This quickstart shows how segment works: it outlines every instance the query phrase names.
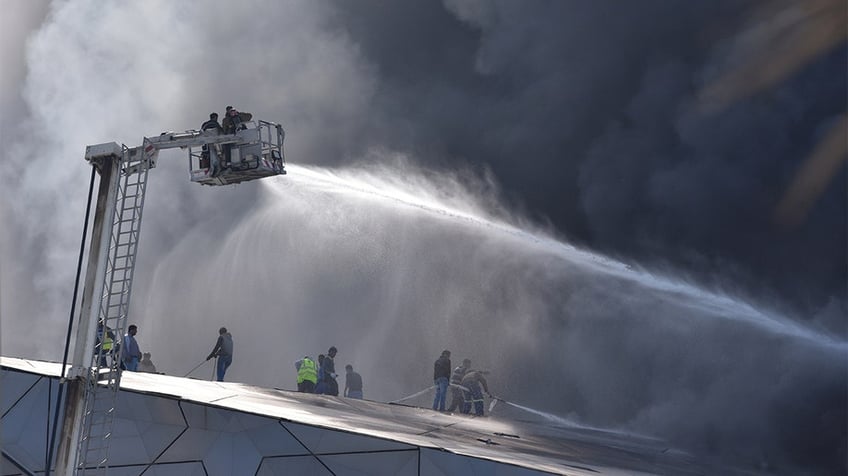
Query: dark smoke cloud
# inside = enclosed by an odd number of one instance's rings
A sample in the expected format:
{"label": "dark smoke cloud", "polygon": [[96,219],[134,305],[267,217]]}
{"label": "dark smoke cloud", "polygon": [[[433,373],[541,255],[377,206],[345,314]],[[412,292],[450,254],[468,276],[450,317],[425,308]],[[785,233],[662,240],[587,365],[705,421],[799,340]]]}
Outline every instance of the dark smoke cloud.
{"label": "dark smoke cloud", "polygon": [[[701,274],[704,282],[730,273],[752,293],[772,293],[808,319],[834,299],[846,302],[846,173],[843,165],[801,226],[785,230],[772,221],[772,211],[803,161],[846,107],[846,51],[844,44],[819,51],[811,60],[776,84],[716,112],[699,107],[699,93],[717,77],[740,32],[760,26],[749,19],[760,7],[781,6],[779,2],[643,2],[623,4],[610,2],[445,2],[442,6],[433,2],[337,2],[336,27],[348,34],[380,74],[381,90],[375,115],[392,117],[391,125],[375,124],[362,138],[362,148],[374,143],[430,152],[425,157],[441,166],[459,161],[490,166],[508,193],[540,217],[549,218],[561,233],[589,246],[644,263],[668,263]],[[828,15],[846,17],[846,6],[837,4]],[[831,330],[845,333],[844,322]]]}
{"label": "dark smoke cloud", "polygon": [[[3,83],[3,98],[24,98],[27,112],[4,120],[0,192],[3,354],[57,360],[67,316],[89,172],[81,157],[85,145],[110,141],[138,145],[142,136],[199,126],[208,113],[231,104],[286,126],[289,159],[290,177],[215,190],[187,183],[183,155],[164,152],[150,182],[131,311],[143,350],[152,352],[159,370],[181,376],[208,353],[221,324],[233,330],[238,347],[230,378],[236,381],[291,389],[294,359],[338,345],[341,363],[350,361],[364,374],[368,397],[387,401],[418,391],[428,382],[433,360],[444,347],[492,371],[492,387],[505,398],[569,418],[581,424],[656,436],[732,465],[809,473],[844,473],[846,440],[845,164],[797,227],[779,228],[770,214],[805,158],[845,111],[845,46],[819,52],[789,75],[718,107],[705,108],[703,91],[715,82],[751,24],[752,8],[770,2],[580,2],[414,1],[109,3],[83,0],[55,3],[23,52],[2,59],[29,73],[24,83]],[[528,219],[554,234],[652,269],[647,274],[549,240]],[[470,214],[520,225],[526,235]],[[688,281],[726,292],[739,300],[688,286]],[[18,339],[36,328],[39,340]]]}

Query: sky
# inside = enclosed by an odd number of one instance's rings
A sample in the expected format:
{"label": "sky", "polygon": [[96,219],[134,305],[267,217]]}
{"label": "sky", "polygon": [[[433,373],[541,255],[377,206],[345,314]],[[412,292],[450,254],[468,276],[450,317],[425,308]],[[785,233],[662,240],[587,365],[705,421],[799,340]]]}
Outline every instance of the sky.
{"label": "sky", "polygon": [[[349,361],[363,373],[367,395],[387,402],[429,386],[429,367],[445,347],[492,370],[492,383],[506,398],[586,424],[666,437],[691,450],[753,467],[839,471],[846,461],[846,261],[846,5],[837,1],[588,2],[442,1],[132,2],[2,0],[2,88],[0,199],[0,349],[4,355],[60,360],[74,284],[90,171],[82,158],[86,145],[114,141],[132,146],[161,131],[197,128],[210,113],[230,105],[285,126],[288,176],[218,189],[188,183],[184,155],[163,151],[149,184],[130,319],[139,325],[139,343],[161,370],[182,376],[208,354],[221,324],[231,328],[237,347],[230,378],[253,384],[293,389],[293,360],[339,346],[338,368]],[[37,342],[19,338],[36,328]]]}

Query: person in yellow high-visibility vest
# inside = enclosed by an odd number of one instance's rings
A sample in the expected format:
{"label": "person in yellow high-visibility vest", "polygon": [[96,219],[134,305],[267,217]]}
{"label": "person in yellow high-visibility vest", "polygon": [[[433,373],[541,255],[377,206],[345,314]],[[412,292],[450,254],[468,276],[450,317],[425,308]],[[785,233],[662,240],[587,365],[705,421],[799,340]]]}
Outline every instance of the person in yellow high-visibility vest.
{"label": "person in yellow high-visibility vest", "polygon": [[[107,355],[113,355],[114,343],[114,333],[110,327],[104,325],[102,319],[99,323],[97,330],[95,353],[100,352],[100,359],[99,363],[100,367],[104,368],[109,366],[109,362],[107,360]],[[105,329],[105,336],[104,333],[104,327]]]}
{"label": "person in yellow high-visibility vest", "polygon": [[318,379],[317,364],[307,356],[304,356],[303,358],[294,363],[298,373],[297,382],[298,391],[306,393],[314,393],[315,387]]}

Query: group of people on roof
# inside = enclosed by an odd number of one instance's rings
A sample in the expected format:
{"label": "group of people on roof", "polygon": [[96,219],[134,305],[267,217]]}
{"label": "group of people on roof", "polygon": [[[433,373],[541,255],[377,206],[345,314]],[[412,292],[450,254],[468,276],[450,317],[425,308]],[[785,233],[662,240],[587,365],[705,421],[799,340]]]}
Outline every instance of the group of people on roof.
{"label": "group of people on roof", "polygon": [[452,392],[452,399],[447,411],[452,412],[459,407],[462,414],[469,414],[473,406],[475,415],[484,416],[484,402],[483,398],[484,392],[489,398],[493,398],[489,390],[485,375],[489,371],[471,369],[471,360],[467,358],[463,360],[462,364],[451,371],[452,364],[450,358],[451,354],[450,350],[444,350],[434,364],[434,383],[436,390],[433,406],[433,410],[445,412],[447,390],[450,385]]}
{"label": "group of people on roof", "polygon": [[95,341],[95,355],[99,356],[99,368],[118,367],[123,370],[153,373],[157,373],[155,365],[151,362],[151,352],[142,353],[135,337],[138,331],[137,325],[133,324],[129,326],[121,342],[116,342],[114,330],[110,327],[101,319],[98,323]]}
{"label": "group of people on roof", "polygon": [[[297,387],[299,392],[339,396],[339,389],[334,360],[338,352],[336,346],[331,346],[326,354],[319,354],[317,364],[307,355],[295,362],[295,367],[297,371]],[[361,375],[354,371],[351,363],[345,366],[346,374],[345,385],[343,393],[343,397],[358,399],[363,399],[363,387]]]}

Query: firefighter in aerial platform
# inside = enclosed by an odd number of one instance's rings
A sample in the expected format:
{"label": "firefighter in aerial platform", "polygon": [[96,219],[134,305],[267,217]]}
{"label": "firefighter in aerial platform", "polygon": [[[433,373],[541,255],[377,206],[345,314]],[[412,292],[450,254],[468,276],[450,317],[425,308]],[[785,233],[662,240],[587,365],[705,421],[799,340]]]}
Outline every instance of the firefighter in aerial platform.
{"label": "firefighter in aerial platform", "polygon": [[[252,119],[252,113],[240,112],[231,106],[227,106],[224,119],[222,121],[223,134],[234,134],[238,131],[246,128],[244,123]],[[226,164],[227,167],[231,163],[232,155],[232,150],[233,144],[224,144],[223,147]]]}
{"label": "firefighter in aerial platform", "polygon": [[[208,161],[209,174],[212,176],[216,176],[220,171],[221,167],[217,150],[214,146],[202,145],[201,162],[200,166],[204,168],[204,162]],[[205,121],[201,126],[201,131],[205,132],[210,131],[216,134],[224,134],[224,129],[218,121],[218,113],[212,112],[209,117],[209,120]]]}
{"label": "firefighter in aerial platform", "polygon": [[227,106],[225,116],[222,122],[223,134],[234,134],[245,127],[243,123],[250,121],[252,118],[252,113],[240,112],[231,106]]}
{"label": "firefighter in aerial platform", "polygon": [[471,412],[472,403],[474,407],[475,415],[479,416],[483,416],[484,412],[483,390],[491,398],[493,398],[488,388],[484,374],[488,374],[488,371],[476,370],[469,370],[463,377],[461,381],[461,386],[465,388],[463,391],[464,397],[464,401],[461,413],[467,414]]}

